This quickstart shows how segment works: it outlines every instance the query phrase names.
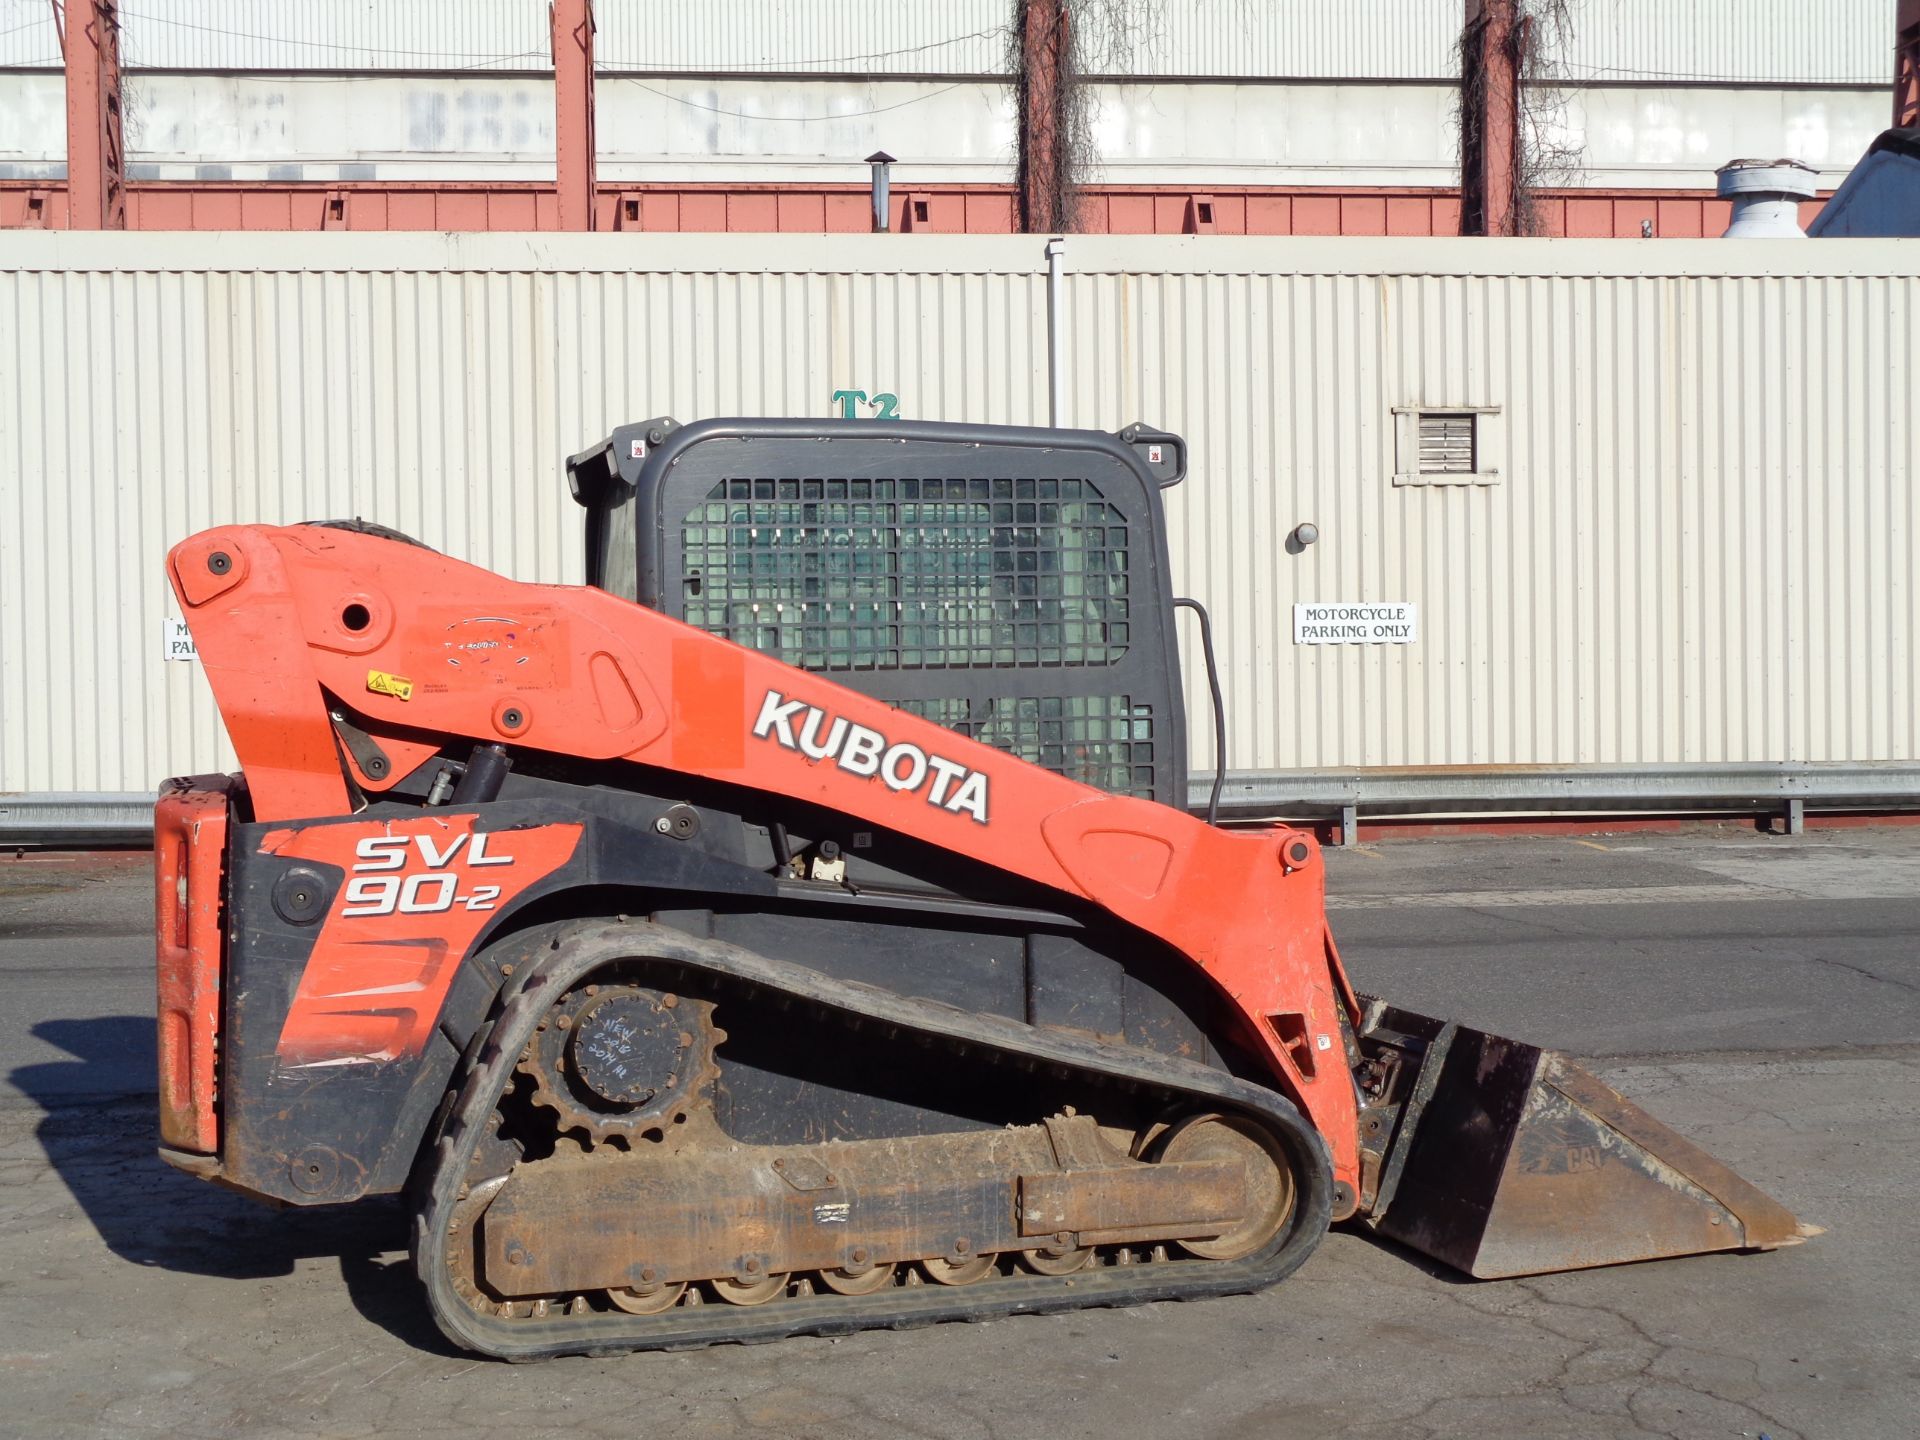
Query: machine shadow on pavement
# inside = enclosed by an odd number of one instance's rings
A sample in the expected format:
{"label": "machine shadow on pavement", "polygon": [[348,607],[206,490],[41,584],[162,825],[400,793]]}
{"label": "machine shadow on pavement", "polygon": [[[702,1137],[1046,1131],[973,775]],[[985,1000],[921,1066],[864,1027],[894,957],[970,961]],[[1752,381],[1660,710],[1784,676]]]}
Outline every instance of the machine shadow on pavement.
{"label": "machine shadow on pavement", "polygon": [[32,1028],[34,1036],[69,1053],[74,1059],[16,1067],[8,1078],[46,1112],[35,1132],[47,1158],[113,1255],[131,1264],[242,1281],[291,1275],[301,1260],[336,1258],[357,1311],[410,1346],[446,1355],[461,1353],[442,1338],[421,1302],[407,1251],[407,1215],[396,1196],[355,1206],[281,1210],[174,1170],[155,1157],[154,1098],[87,1084],[76,1067],[98,1066],[115,1077],[144,1064],[143,1073],[154,1074],[155,1024],[149,1015],[44,1021]]}

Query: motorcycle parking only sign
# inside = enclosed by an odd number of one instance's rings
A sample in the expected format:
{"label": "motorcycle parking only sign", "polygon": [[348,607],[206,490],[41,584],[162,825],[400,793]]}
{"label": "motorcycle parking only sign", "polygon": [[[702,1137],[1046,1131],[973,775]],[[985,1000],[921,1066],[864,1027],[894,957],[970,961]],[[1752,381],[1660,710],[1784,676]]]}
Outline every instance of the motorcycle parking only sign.
{"label": "motorcycle parking only sign", "polygon": [[171,661],[198,661],[197,649],[186,623],[180,619],[168,617],[163,620],[163,659]]}
{"label": "motorcycle parking only sign", "polygon": [[1418,606],[1411,602],[1349,603],[1296,603],[1292,609],[1295,644],[1410,644],[1418,641]]}

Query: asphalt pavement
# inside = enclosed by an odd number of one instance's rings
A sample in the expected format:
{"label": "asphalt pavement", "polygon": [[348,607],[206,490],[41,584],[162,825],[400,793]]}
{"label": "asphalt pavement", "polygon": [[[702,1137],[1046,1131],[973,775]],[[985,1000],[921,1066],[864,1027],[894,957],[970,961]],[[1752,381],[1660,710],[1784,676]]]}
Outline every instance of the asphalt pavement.
{"label": "asphalt pavement", "polygon": [[1507,1282],[1466,1282],[1365,1235],[1337,1230],[1297,1276],[1261,1296],[661,1355],[508,1367],[451,1351],[415,1296],[397,1204],[279,1213],[167,1170],[153,1158],[150,869],[141,856],[0,859],[0,1434],[155,1436],[551,1435],[1057,1437],[1206,1436],[1910,1438],[1920,1433],[1920,1256],[1912,1201],[1920,1171],[1920,828],[1852,829],[1768,838],[1730,828],[1706,834],[1392,841],[1329,854],[1332,918],[1355,983],[1402,1004],[1565,1049],[1828,1233],[1767,1256],[1714,1256]]}

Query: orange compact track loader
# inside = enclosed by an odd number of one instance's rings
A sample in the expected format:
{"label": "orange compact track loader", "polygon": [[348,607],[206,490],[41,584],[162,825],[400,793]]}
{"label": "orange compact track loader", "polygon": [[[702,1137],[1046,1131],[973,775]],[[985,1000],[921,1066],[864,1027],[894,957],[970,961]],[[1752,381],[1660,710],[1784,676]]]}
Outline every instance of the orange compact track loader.
{"label": "orange compact track loader", "polygon": [[754,1339],[1259,1290],[1301,1266],[1332,1222],[1355,1221],[1479,1277],[1795,1243],[1801,1232],[1787,1211],[1561,1056],[1354,994],[1328,931],[1317,843],[1285,824],[1229,829],[1190,814],[1161,495],[1186,468],[1177,437],[931,424],[656,420],[624,428],[568,465],[586,520],[589,587],[519,584],[364,523],[218,527],[178,544],[167,563],[242,772],[168,782],[157,805],[160,1116],[167,1162],[279,1203],[318,1205],[407,1191],[415,1265],[438,1323],[459,1345],[509,1359]]}

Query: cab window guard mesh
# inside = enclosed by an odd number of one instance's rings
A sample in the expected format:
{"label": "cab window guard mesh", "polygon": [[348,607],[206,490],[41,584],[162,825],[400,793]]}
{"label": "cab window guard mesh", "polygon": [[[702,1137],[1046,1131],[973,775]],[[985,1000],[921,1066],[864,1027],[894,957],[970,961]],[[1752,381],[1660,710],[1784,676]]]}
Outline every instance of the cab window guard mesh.
{"label": "cab window guard mesh", "polygon": [[692,624],[809,670],[994,668],[1110,665],[1123,658],[1131,641],[1129,539],[1126,517],[1082,478],[837,478],[735,478],[718,482],[682,523],[684,617]]}

